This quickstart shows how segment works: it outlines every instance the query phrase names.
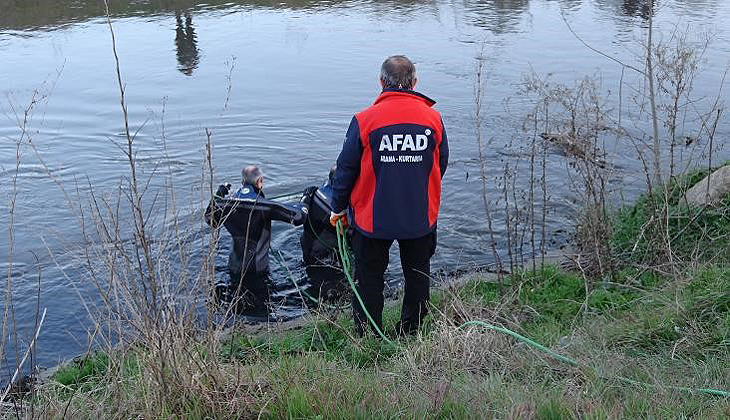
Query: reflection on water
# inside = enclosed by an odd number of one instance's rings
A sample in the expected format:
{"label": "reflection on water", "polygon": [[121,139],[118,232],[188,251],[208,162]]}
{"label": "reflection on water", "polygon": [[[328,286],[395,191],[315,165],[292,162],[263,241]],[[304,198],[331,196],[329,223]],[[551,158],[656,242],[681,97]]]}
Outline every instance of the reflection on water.
{"label": "reflection on water", "polygon": [[[242,160],[259,162],[272,176],[272,193],[294,193],[317,183],[335,160],[351,115],[369,104],[377,94],[376,73],[381,62],[389,53],[405,53],[417,61],[421,91],[436,99],[452,140],[452,163],[444,178],[439,248],[434,259],[436,270],[468,267],[491,262],[478,184],[474,175],[479,172],[473,125],[474,57],[485,38],[488,74],[484,127],[491,141],[487,154],[489,177],[501,175],[502,159],[510,159],[499,146],[522,139],[522,119],[528,110],[515,97],[523,75],[533,71],[567,84],[600,68],[606,90],[618,88],[621,68],[583,47],[565,27],[561,11],[588,42],[623,60],[633,60],[630,43],[641,38],[648,2],[637,0],[261,0],[118,0],[110,3],[120,52],[123,77],[128,84],[130,121],[138,131],[139,159],[149,174],[154,171],[150,192],[167,186],[166,164],[180,194],[188,193],[181,226],[189,232],[191,249],[203,248],[207,232],[195,228],[201,223],[198,202],[205,129],[212,126],[217,182],[239,173]],[[113,143],[122,130],[118,94],[101,0],[0,0],[0,159],[0,238],[7,238],[9,179],[15,169],[13,141],[17,136],[15,115],[5,98],[17,98],[21,119],[26,100],[46,79],[54,88],[47,106],[39,107],[31,136],[55,177],[51,182],[31,151],[26,151],[19,172],[20,198],[17,203],[15,277],[18,324],[22,342],[34,331],[36,253],[43,266],[42,306],[50,308],[42,336],[43,351],[38,364],[47,366],[85,349],[84,344],[73,347],[86,328],[86,314],[72,289],[88,283],[78,272],[78,258],[71,251],[80,237],[67,211],[67,204],[53,181],[57,179],[69,187],[86,178],[100,191],[114,191],[127,166]],[[305,278],[298,230],[274,226],[272,248],[282,252],[288,266],[276,266],[272,275],[276,298],[287,303],[299,293],[289,280],[289,269]],[[548,169],[554,213],[547,214],[548,242],[562,244],[577,200],[564,186],[564,160],[551,154]],[[657,0],[658,21],[710,24],[730,18],[726,0]],[[709,77],[695,82],[701,96],[713,99],[729,53],[727,43],[717,42],[708,53]],[[312,295],[337,293],[338,278],[328,282],[299,283]],[[637,171],[631,147],[619,148],[622,175]],[[249,64],[232,71],[224,64],[232,55]],[[395,257],[389,281],[395,284],[400,278]],[[226,243],[219,250],[217,266],[225,266]],[[0,259],[8,255],[8,241],[0,239]],[[319,280],[327,277],[309,267],[305,271]],[[164,97],[165,126],[157,114]],[[496,236],[503,238],[507,228],[498,224]],[[64,68],[56,85],[54,69]],[[230,85],[223,86],[224,76],[231,74]],[[720,137],[730,136],[726,123]],[[203,259],[196,253],[191,266]],[[60,270],[72,273],[66,281]]]}
{"label": "reflection on water", "polygon": [[[445,8],[463,9],[467,20],[471,20],[474,25],[488,28],[495,33],[512,32],[521,18],[537,0],[464,0],[457,2],[444,2],[433,0],[285,0],[278,1],[260,0],[213,0],[203,3],[193,0],[142,0],[144,1],[110,2],[110,12],[113,17],[150,16],[174,12],[177,20],[176,43],[182,72],[189,76],[196,67],[199,58],[195,43],[194,29],[189,10],[215,10],[235,7],[302,10],[328,10],[338,7],[369,9],[373,14],[408,14],[420,10],[432,10],[437,14]],[[78,0],[70,3],[62,0],[39,0],[35,1],[13,0],[0,0],[0,30],[32,30],[40,28],[49,29],[104,16],[103,2],[95,0]],[[650,0],[554,0],[564,8],[574,9],[588,3],[596,4],[599,8],[610,9],[618,15],[648,19]],[[717,6],[717,0],[675,0],[674,2],[690,11]],[[655,10],[671,0],[655,0]]]}
{"label": "reflection on water", "polygon": [[[624,14],[628,16],[639,16],[644,19],[648,19],[652,6],[650,1],[643,0],[623,0],[621,5],[621,9]],[[653,7],[657,7],[656,3]]]}
{"label": "reflection on water", "polygon": [[[650,0],[593,0],[598,7],[605,10],[609,10],[619,16],[638,17],[644,20],[648,20],[651,4]],[[709,10],[716,10],[721,3],[727,0],[654,0],[654,14],[660,13],[662,9],[675,8],[682,10],[683,14],[694,15]],[[573,0],[577,2],[583,0]]]}
{"label": "reflection on water", "polygon": [[503,33],[511,31],[517,24],[522,15],[528,10],[529,6],[530,0],[478,0],[469,3],[467,10],[474,24],[480,27],[489,27],[494,33]]}
{"label": "reflection on water", "polygon": [[[651,6],[650,0],[596,0],[596,3],[601,7],[607,9],[613,9],[615,14],[631,17],[640,17],[645,20],[648,19]],[[654,5],[655,13],[657,8],[661,7],[662,0],[654,0]],[[684,3],[692,3],[692,0],[685,0]]]}
{"label": "reflection on water", "polygon": [[192,17],[189,11],[184,12],[185,21],[183,25],[183,19],[180,11],[175,11],[176,23],[176,32],[175,43],[177,52],[178,70],[184,74],[190,76],[197,67],[199,62],[199,51],[197,47],[195,29],[192,23]]}

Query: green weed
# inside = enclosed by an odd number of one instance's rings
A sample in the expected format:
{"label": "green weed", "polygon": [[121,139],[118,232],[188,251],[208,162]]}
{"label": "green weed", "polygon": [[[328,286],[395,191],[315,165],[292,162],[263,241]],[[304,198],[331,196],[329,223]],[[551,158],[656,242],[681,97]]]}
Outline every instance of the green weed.
{"label": "green weed", "polygon": [[[492,280],[475,276],[461,287],[433,293],[431,316],[417,337],[397,338],[396,348],[372,336],[356,339],[349,312],[337,318],[315,319],[298,329],[257,336],[234,334],[220,348],[216,370],[190,376],[195,381],[205,380],[192,391],[182,392],[192,384],[177,383],[177,396],[171,396],[152,411],[145,401],[151,373],[142,366],[135,366],[139,376],[125,375],[125,385],[115,392],[113,383],[106,384],[105,370],[118,365],[117,357],[99,356],[60,374],[66,384],[94,381],[96,392],[82,386],[72,400],[70,415],[84,418],[88,406],[113,407],[120,398],[127,402],[121,416],[134,417],[136,413],[155,413],[165,417],[214,417],[224,413],[237,417],[336,419],[396,418],[451,419],[471,418],[608,419],[631,418],[719,418],[729,413],[727,400],[663,388],[661,385],[730,388],[728,348],[730,271],[721,265],[706,265],[674,283],[653,275],[638,276],[634,283],[648,292],[589,283],[587,300],[585,279],[550,266],[538,273],[521,272],[506,279],[503,290]],[[498,323],[508,319],[515,323],[505,325],[597,370],[573,368],[559,363],[513,339],[495,332],[476,329],[457,330],[454,326],[454,311],[459,311],[459,319],[479,319]],[[392,331],[400,310],[395,306],[384,313],[386,331]],[[657,386],[630,385],[615,378],[617,374]],[[66,406],[70,393],[57,394],[59,413]],[[625,269],[622,275],[634,276],[637,272]],[[146,377],[142,387],[134,385]]]}
{"label": "green weed", "polygon": [[536,415],[536,418],[540,420],[563,420],[575,418],[569,408],[563,403],[562,399],[556,398],[551,398],[539,405]]}
{"label": "green weed", "polygon": [[[656,263],[667,260],[667,240],[671,245],[672,258],[688,261],[730,261],[730,196],[726,197],[716,206],[703,209],[688,206],[684,197],[687,190],[709,174],[706,168],[697,170],[676,178],[664,187],[658,189],[650,195],[646,194],[638,198],[634,204],[618,209],[612,221],[613,231],[611,237],[613,252],[624,265]],[[666,207],[666,215],[662,210]]]}
{"label": "green weed", "polygon": [[56,382],[68,386],[81,384],[94,378],[98,378],[102,376],[106,373],[109,366],[109,356],[105,353],[99,351],[88,356],[72,362],[68,365],[58,370],[53,377]]}

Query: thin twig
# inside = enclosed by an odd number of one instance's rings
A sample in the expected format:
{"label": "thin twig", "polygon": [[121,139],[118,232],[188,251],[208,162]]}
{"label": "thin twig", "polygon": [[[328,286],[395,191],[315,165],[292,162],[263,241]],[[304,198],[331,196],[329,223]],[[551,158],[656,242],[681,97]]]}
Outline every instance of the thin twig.
{"label": "thin twig", "polygon": [[23,366],[29,355],[34,347],[47,313],[47,308],[44,308],[44,310],[37,327],[34,336],[29,345],[26,351],[24,356],[18,365],[12,377],[3,394],[0,398],[0,405],[4,401],[11,388],[13,384],[17,378]]}
{"label": "thin twig", "polygon": [[628,68],[635,71],[640,74],[646,76],[645,72],[631,65],[625,63],[593,47],[584,41],[572,28],[568,22],[566,17],[564,13],[560,13],[562,18],[570,32],[586,47],[604,57],[619,64],[623,67]]}

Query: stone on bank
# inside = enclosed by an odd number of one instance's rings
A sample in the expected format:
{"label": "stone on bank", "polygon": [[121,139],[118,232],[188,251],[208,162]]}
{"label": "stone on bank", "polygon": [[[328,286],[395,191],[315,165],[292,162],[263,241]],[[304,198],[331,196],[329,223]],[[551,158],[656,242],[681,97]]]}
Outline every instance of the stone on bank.
{"label": "stone on bank", "polygon": [[703,206],[707,205],[712,206],[716,205],[726,197],[730,192],[730,165],[725,165],[712,173],[689,189],[686,194],[687,203],[691,206]]}

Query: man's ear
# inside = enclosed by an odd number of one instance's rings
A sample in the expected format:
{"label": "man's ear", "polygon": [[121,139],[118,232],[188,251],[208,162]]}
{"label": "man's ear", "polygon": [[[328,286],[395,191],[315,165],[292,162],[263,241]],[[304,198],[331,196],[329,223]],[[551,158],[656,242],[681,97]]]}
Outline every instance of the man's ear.
{"label": "man's ear", "polygon": [[413,84],[411,88],[412,90],[416,88],[415,87],[418,81],[418,78],[414,78],[414,80]]}
{"label": "man's ear", "polygon": [[378,79],[382,89],[386,88],[385,87],[385,82],[380,78]]}

